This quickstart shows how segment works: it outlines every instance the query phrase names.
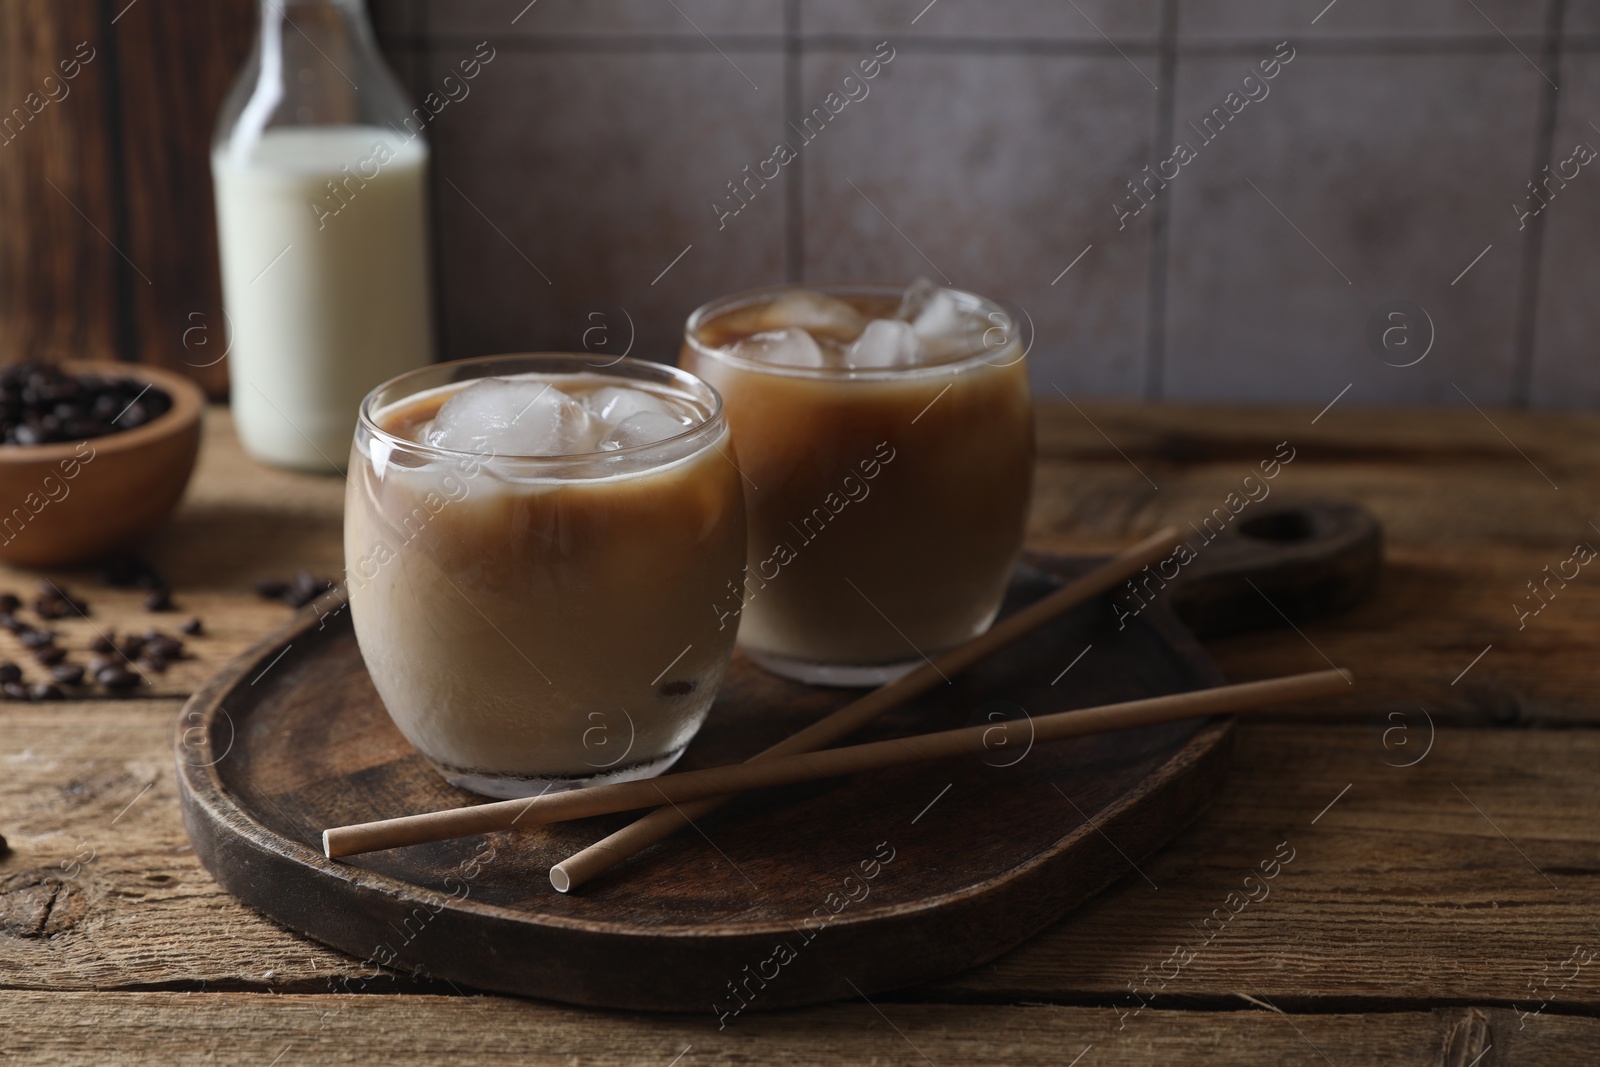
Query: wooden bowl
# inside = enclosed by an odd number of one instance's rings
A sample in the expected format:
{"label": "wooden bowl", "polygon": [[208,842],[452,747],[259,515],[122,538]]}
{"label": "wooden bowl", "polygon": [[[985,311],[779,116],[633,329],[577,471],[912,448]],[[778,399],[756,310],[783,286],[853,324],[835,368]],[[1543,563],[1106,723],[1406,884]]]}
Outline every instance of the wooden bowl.
{"label": "wooden bowl", "polygon": [[183,494],[198,455],[204,395],[192,381],[173,373],[141,364],[95,361],[71,361],[60,364],[66,371],[132,379],[154,385],[172,397],[171,410],[138,428],[82,441],[33,446],[0,445],[0,561],[31,566],[56,566],[86,561],[106,553],[138,537],[164,520]]}

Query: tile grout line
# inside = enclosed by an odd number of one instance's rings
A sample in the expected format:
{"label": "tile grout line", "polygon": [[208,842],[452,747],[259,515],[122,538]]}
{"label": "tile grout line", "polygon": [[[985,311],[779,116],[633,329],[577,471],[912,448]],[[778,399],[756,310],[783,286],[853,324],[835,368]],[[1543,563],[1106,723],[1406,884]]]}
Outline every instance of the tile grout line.
{"label": "tile grout line", "polygon": [[[1522,248],[1521,267],[1518,285],[1509,407],[1527,409],[1531,399],[1545,215],[1542,211],[1535,216]],[[1557,88],[1547,83],[1541,86],[1533,158],[1529,179],[1536,181],[1540,170],[1551,158],[1559,105]],[[1565,0],[1549,0],[1541,59],[1546,67],[1561,77],[1561,36],[1564,19]]]}
{"label": "tile grout line", "polygon": [[[902,39],[907,51],[928,53],[1061,55],[1091,58],[1117,58],[1120,50],[1130,55],[1159,56],[1167,47],[1163,36],[1112,36],[1106,41],[1084,37],[965,37],[919,33]],[[1304,43],[1304,54],[1325,56],[1418,55],[1495,55],[1503,53],[1507,41],[1539,47],[1547,45],[1548,31],[1514,32],[1504,36],[1490,33],[1374,34],[1329,37]],[[627,31],[574,30],[533,34],[519,32],[494,43],[514,51],[626,51],[707,52],[714,50],[694,35]],[[1263,48],[1271,49],[1280,36],[1231,36],[1173,41],[1172,50],[1181,58],[1255,57]],[[871,47],[894,29],[877,32],[793,33],[798,48],[810,51],[847,51]],[[442,29],[424,32],[385,32],[384,41],[402,47],[426,43],[470,47],[482,39],[482,31]],[[782,53],[791,36],[781,31],[774,33],[731,33],[718,36],[724,51]],[[1573,51],[1600,51],[1600,32],[1573,33]]]}
{"label": "tile grout line", "polygon": [[[1146,322],[1143,393],[1146,400],[1160,400],[1164,392],[1166,303],[1171,216],[1171,196],[1157,199],[1152,227],[1146,298]],[[1178,13],[1177,0],[1163,0],[1161,22],[1155,139],[1151,148],[1159,158],[1160,146],[1172,143],[1175,108],[1175,88],[1177,61]]]}

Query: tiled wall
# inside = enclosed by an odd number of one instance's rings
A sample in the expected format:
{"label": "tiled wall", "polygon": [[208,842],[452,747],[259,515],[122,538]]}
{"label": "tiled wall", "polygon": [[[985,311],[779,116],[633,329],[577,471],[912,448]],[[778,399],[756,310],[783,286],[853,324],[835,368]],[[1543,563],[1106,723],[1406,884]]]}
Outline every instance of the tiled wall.
{"label": "tiled wall", "polygon": [[[1345,404],[1600,407],[1600,365],[1590,339],[1600,308],[1600,165],[1579,166],[1538,215],[1518,219],[1528,180],[1584,142],[1600,149],[1600,0],[833,0],[373,0],[385,46],[420,99],[487,40],[494,57],[432,124],[442,346],[449,357],[515,349],[579,347],[671,359],[684,315],[709,297],[772,281],[932,276],[1020,305],[1036,328],[1031,360],[1038,388],[1086,396],[1323,404],[1348,387]],[[894,57],[806,144],[792,128],[874,52]],[[734,216],[726,185],[771,156],[778,140],[797,147],[797,155]],[[1166,163],[1182,141],[1193,157]]]}

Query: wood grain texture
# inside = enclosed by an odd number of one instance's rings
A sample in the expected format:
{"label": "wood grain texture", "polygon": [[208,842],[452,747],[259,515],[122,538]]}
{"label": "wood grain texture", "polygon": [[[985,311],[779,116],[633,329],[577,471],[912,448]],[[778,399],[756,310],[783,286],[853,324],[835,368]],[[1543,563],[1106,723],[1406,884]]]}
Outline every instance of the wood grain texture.
{"label": "wood grain texture", "polygon": [[1049,1006],[991,1007],[858,1002],[736,1020],[719,1033],[714,1019],[589,1012],[500,998],[279,996],[152,992],[128,994],[26,993],[0,1000],[9,1051],[30,1064],[79,1064],[90,1054],[129,1064],[291,1063],[318,1062],[512,1065],[680,1063],[687,1064],[963,1064],[1062,1067],[1081,1054],[1083,1066],[1215,1062],[1246,1064],[1379,1063],[1410,1067],[1495,1067],[1515,1063],[1586,1063],[1600,1037],[1600,1020],[1553,1015],[1533,1018],[1521,1029],[1515,1013],[1500,1009],[1450,1009],[1418,1013],[1282,1015],[1236,996],[1232,1010],[1213,1012],[1152,1011],[1125,1024],[1111,1008]]}
{"label": "wood grain texture", "polygon": [[[1534,1010],[1550,990],[1542,984],[1579,944],[1600,949],[1595,923],[1599,736],[1595,732],[1442,728],[1430,756],[1410,771],[1384,765],[1395,759],[1364,726],[1303,728],[1240,723],[1234,769],[1210,810],[1140,868],[1160,889],[1131,869],[1102,897],[993,964],[896,998],[956,1001],[1098,1003],[1137,1008],[1127,984],[1151,978],[1181,943],[1196,956],[1155,1000],[1156,1006],[1226,1006],[1245,975],[1270,999],[1302,1010],[1483,1002]],[[171,732],[177,701],[150,700],[42,706],[1,705],[0,824],[16,852],[0,865],[6,926],[40,927],[41,894],[61,910],[54,939],[0,933],[0,986],[45,989],[228,988],[281,992],[450,988],[375,970],[260,917],[223,891],[196,862],[179,818],[171,761]],[[1243,907],[1207,945],[1197,930],[1285,840],[1296,851],[1263,900]],[[1592,966],[1554,995],[1552,1011],[1600,1011],[1600,975]],[[958,810],[973,799],[952,791],[939,805]],[[1123,863],[1114,840],[1100,844],[1106,861]],[[1553,889],[1519,852],[1519,847],[1556,884]],[[1351,790],[1312,824],[1348,783]]]}
{"label": "wood grain texture", "polygon": [[[1576,1013],[1600,1014],[1600,974],[1590,965],[1561,988],[1574,947],[1600,948],[1600,832],[1596,832],[1600,658],[1592,654],[1600,579],[1587,568],[1519,631],[1511,603],[1545,567],[1566,559],[1600,509],[1600,417],[1489,414],[1558,491],[1477,412],[1368,412],[1337,405],[1312,426],[1317,411],[1053,404],[1042,401],[1032,545],[1043,550],[1104,554],[1167,522],[1200,521],[1285,439],[1298,453],[1272,485],[1272,502],[1299,495],[1354,499],[1386,524],[1386,569],[1369,603],[1291,631],[1225,637],[1206,646],[1232,681],[1327,666],[1317,650],[1361,675],[1361,695],[1341,704],[1344,722],[1310,729],[1263,722],[1240,726],[1234,770],[1220,799],[1173,844],[1140,865],[1159,890],[1131,871],[1100,899],[991,965],[895,999],[954,1004],[877,1004],[938,1063],[993,1058],[1063,1064],[1094,1042],[1083,1062],[1324,1062],[1279,1018],[1243,1001],[1239,993],[1277,1004],[1338,1063],[1383,1059],[1358,1037],[1322,1042],[1324,1024],[1348,1035],[1405,1030],[1409,1061],[1465,1067],[1490,1043],[1480,1063],[1581,1062],[1600,1039]],[[0,863],[7,928],[50,930],[55,938],[0,933],[0,1009],[47,1062],[76,1062],[114,1043],[133,1061],[183,1062],[211,1055],[267,1064],[290,1043],[316,1061],[394,1047],[423,1060],[460,1053],[521,1063],[477,1009],[536,1056],[650,1057],[650,1033],[671,1035],[662,1064],[684,1048],[778,1062],[789,1044],[796,1058],[923,1063],[865,1004],[742,1018],[717,1040],[714,1022],[569,1011],[497,999],[315,996],[363,974],[350,959],[260,918],[217,887],[192,856],[178,816],[169,745],[176,698],[0,707],[0,827],[17,851]],[[343,482],[261,468],[239,452],[225,410],[214,410],[188,501],[146,550],[217,633],[200,662],[168,673],[175,694],[286,618],[287,609],[248,596],[250,581],[302,568],[337,573]],[[1143,982],[1281,840],[1298,850],[1263,901],[1247,905],[1144,1010],[1117,1029]],[[88,573],[56,572],[114,617],[133,596],[99,591]],[[454,993],[385,975],[368,990]],[[23,989],[146,990],[162,985],[184,993],[54,994]],[[1439,726],[1431,753],[1409,771],[1429,732],[1419,704]],[[960,1031],[973,1043],[930,1048],[922,1039]],[[33,583],[35,574],[0,570],[0,590]],[[1022,1000],[1103,1006],[1007,1009]],[[283,996],[198,995],[217,988]],[[81,864],[80,841],[98,850]]]}
{"label": "wood grain texture", "polygon": [[[112,71],[99,4],[17,0],[0,6],[0,217],[6,220],[0,244],[0,363],[29,359],[116,359],[121,351],[122,306],[119,291],[125,265],[116,248],[122,215],[113,174],[112,132],[115,120],[109,108]],[[63,62],[77,76],[64,78]]]}
{"label": "wood grain texture", "polygon": [[193,377],[215,398],[227,394],[227,368],[221,359],[229,333],[223,316],[210,171],[210,144],[222,97],[246,58],[258,19],[252,0],[214,0],[200,5],[180,0],[143,0],[117,17],[118,113],[124,179],[116,185],[125,202],[128,255],[146,278],[130,278],[132,345],[128,358],[161,365]]}

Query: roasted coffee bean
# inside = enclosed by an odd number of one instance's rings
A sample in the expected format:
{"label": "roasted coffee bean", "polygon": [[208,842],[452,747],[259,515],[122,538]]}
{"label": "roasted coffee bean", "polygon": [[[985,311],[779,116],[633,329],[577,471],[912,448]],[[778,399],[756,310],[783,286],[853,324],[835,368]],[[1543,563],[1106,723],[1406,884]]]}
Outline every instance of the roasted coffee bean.
{"label": "roasted coffee bean", "polygon": [[144,607],[146,611],[155,612],[163,612],[175,610],[169,591],[163,588],[151,592],[144,601]]}
{"label": "roasted coffee bean", "polygon": [[145,636],[145,654],[152,654],[170,660],[182,658],[184,650],[183,642],[175,637],[156,631],[152,631]]}
{"label": "roasted coffee bean", "polygon": [[82,665],[62,663],[53,667],[51,671],[52,678],[58,683],[69,685],[77,685],[82,683],[85,673],[85,669]]}
{"label": "roasted coffee bean", "polygon": [[287,582],[275,579],[264,579],[255,583],[254,587],[256,594],[264,599],[280,600],[287,592],[290,586]]}
{"label": "roasted coffee bean", "polygon": [[9,844],[3,835],[0,835],[0,859],[10,854],[11,850]]}
{"label": "roasted coffee bean", "polygon": [[137,635],[126,635],[117,643],[116,651],[128,659],[133,659],[138,657],[144,649],[145,639]]}
{"label": "roasted coffee bean", "polygon": [[148,590],[167,589],[168,584],[161,574],[143,560],[133,556],[126,556],[114,560],[103,569],[101,578],[104,583],[115,588],[129,588],[136,587]]}
{"label": "roasted coffee bean", "polygon": [[50,363],[14,363],[0,369],[0,444],[36,445],[98,437],[141,425],[171,410],[172,399],[164,390],[131,377],[74,374]]}
{"label": "roasted coffee bean", "polygon": [[32,649],[36,649],[53,644],[56,636],[55,632],[46,630],[32,630],[19,635],[19,639],[24,646]]}
{"label": "roasted coffee bean", "polygon": [[50,597],[40,596],[33,602],[33,610],[40,618],[50,620],[63,618],[73,613],[72,605],[58,597]]}
{"label": "roasted coffee bean", "polygon": [[125,556],[114,559],[105,565],[100,574],[100,580],[105,584],[114,588],[128,588],[134,585],[143,567],[143,563],[133,556]]}
{"label": "roasted coffee bean", "polygon": [[32,625],[23,620],[18,618],[12,613],[0,614],[0,627],[14,633],[19,634],[25,633],[32,629]]}
{"label": "roasted coffee bean", "polygon": [[141,666],[154,673],[164,673],[169,663],[165,658],[147,651],[139,660]]}
{"label": "roasted coffee bean", "polygon": [[57,583],[49,579],[41,579],[37,586],[37,591],[40,596],[57,598],[72,604],[82,603],[65,585]]}
{"label": "roasted coffee bean", "polygon": [[28,688],[20,682],[5,682],[0,684],[0,695],[7,699],[16,700],[28,700]]}
{"label": "roasted coffee bean", "polygon": [[0,663],[0,683],[13,682],[21,681],[22,673],[20,667],[14,662],[6,661]]}
{"label": "roasted coffee bean", "polygon": [[318,578],[305,571],[300,571],[294,578],[282,599],[290,606],[296,608],[304,607],[324,592],[334,587],[332,580]]}
{"label": "roasted coffee bean", "polygon": [[18,596],[13,593],[7,592],[5,593],[0,593],[0,614],[8,615],[12,614],[20,607],[22,602]]}
{"label": "roasted coffee bean", "polygon": [[63,661],[67,655],[67,650],[56,646],[51,645],[38,648],[33,653],[35,660],[44,666],[53,666]]}
{"label": "roasted coffee bean", "polygon": [[61,689],[54,684],[44,683],[38,683],[31,687],[29,694],[32,700],[40,701],[63,700],[65,695]]}
{"label": "roasted coffee bean", "polygon": [[119,666],[113,664],[100,669],[95,676],[95,680],[101,685],[113,691],[120,691],[132,688],[139,683],[139,676]]}
{"label": "roasted coffee bean", "polygon": [[198,636],[203,634],[204,630],[202,621],[199,617],[194,617],[185,622],[180,628],[181,633],[191,636]]}
{"label": "roasted coffee bean", "polygon": [[114,640],[115,634],[113,630],[96,635],[90,642],[89,647],[91,651],[103,653],[112,653],[115,649]]}
{"label": "roasted coffee bean", "polygon": [[87,666],[87,672],[91,678],[97,676],[99,672],[107,667],[120,664],[121,660],[107,655],[97,655],[91,658]]}

